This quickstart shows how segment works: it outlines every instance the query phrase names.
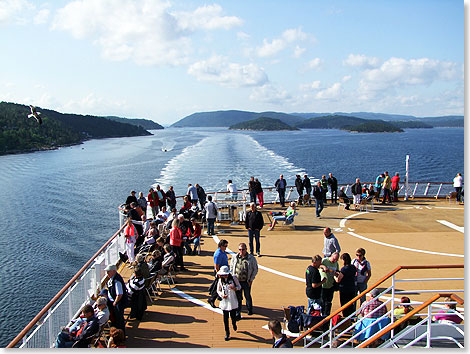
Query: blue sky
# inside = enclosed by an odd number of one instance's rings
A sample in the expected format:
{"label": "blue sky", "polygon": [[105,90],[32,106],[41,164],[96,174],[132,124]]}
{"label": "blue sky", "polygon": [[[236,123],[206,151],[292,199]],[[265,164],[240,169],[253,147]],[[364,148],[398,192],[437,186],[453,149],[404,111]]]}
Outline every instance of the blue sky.
{"label": "blue sky", "polygon": [[163,124],[170,124],[194,112],[233,109],[254,111],[309,112],[361,111],[432,116],[464,113],[464,2],[451,0],[323,1],[316,0],[224,1],[97,0],[55,1],[0,0],[0,101],[32,104],[62,112],[148,118]]}

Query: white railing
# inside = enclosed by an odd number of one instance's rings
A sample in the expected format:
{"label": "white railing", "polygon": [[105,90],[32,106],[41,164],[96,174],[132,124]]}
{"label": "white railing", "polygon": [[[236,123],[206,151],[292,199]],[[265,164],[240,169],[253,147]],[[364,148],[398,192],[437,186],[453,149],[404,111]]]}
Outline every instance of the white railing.
{"label": "white railing", "polygon": [[117,264],[119,260],[119,252],[125,252],[124,238],[118,231],[90,260],[76,275],[74,280],[69,282],[30,323],[7,347],[16,347],[21,340],[20,348],[50,348],[55,341],[61,327],[67,324],[80,313],[81,308],[89,301],[92,295],[97,295],[101,289],[101,284],[105,281],[106,275],[104,269],[109,264]]}

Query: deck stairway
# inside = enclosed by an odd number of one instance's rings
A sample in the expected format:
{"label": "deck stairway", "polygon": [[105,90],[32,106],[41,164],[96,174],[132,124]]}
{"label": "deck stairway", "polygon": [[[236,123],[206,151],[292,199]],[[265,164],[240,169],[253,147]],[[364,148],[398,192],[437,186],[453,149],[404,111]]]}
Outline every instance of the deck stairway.
{"label": "deck stairway", "polygon": [[[448,304],[456,304],[458,311],[454,313],[464,321],[464,302],[457,292],[463,297],[464,288],[463,265],[437,265],[435,266],[402,266],[398,267],[346,304],[338,309],[294,340],[293,344],[300,344],[303,339],[303,347],[319,347],[326,348],[331,347],[358,348],[374,347],[387,348],[407,348],[411,347],[436,348],[464,348],[464,324],[432,322],[432,318]],[[389,310],[383,315],[377,318],[366,318],[358,316],[362,308],[368,304],[370,300],[365,302],[349,316],[338,321],[333,321],[343,310],[356,301],[363,295],[369,294],[372,290],[377,288],[380,292],[378,298],[384,303],[369,314],[372,315],[384,306]],[[400,318],[395,317],[393,310],[399,304],[401,295],[406,295],[414,300],[410,303],[414,309]],[[404,273],[408,274],[416,270],[429,269],[429,273],[439,277],[431,278],[399,278]],[[450,281],[455,285],[453,289],[439,289],[439,283],[443,281]],[[322,326],[329,321],[329,329],[317,336],[313,335]],[[415,318],[414,325],[404,326],[410,318]],[[463,277],[454,277],[461,274]],[[406,286],[413,283],[415,286]]]}

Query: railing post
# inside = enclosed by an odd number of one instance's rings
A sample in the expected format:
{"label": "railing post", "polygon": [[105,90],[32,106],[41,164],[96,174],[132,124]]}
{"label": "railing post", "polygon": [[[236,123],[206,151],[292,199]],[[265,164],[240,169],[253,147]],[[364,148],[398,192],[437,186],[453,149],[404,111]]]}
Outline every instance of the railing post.
{"label": "railing post", "polygon": [[290,196],[293,190],[293,187],[290,187],[286,200],[288,201],[290,198]]}
{"label": "railing post", "polygon": [[[394,317],[395,301],[395,288],[396,284],[395,279],[396,281],[395,274],[392,277],[392,290],[391,309],[391,323],[394,323],[395,319]],[[391,337],[393,340],[394,334],[394,329],[392,329],[391,332]]]}
{"label": "railing post", "polygon": [[426,348],[431,348],[431,330],[432,316],[431,318],[432,310],[432,305],[431,303],[428,307],[428,311],[427,328],[427,341]]}
{"label": "railing post", "polygon": [[345,190],[345,194],[347,194],[348,190],[350,186],[351,185],[347,184]]}
{"label": "railing post", "polygon": [[428,183],[425,190],[424,195],[424,196],[428,196],[427,195],[430,185],[430,183]]}
{"label": "railing post", "polygon": [[52,328],[52,312],[50,308],[47,313],[48,313],[47,317],[48,323],[48,329],[49,339],[48,343],[52,344],[54,339],[54,334]]}
{"label": "railing post", "polygon": [[71,288],[68,288],[67,292],[68,302],[69,318],[70,319],[72,319],[73,315],[72,305],[71,292]]}
{"label": "railing post", "polygon": [[333,331],[332,328],[332,319],[330,319],[329,328],[330,328],[329,337],[329,343],[331,349],[332,347]]}
{"label": "railing post", "polygon": [[412,196],[414,198],[416,191],[418,187],[418,183],[417,184],[416,182],[415,187],[413,191]]}
{"label": "railing post", "polygon": [[438,190],[436,195],[435,198],[437,199],[438,198],[443,184],[441,183]]}

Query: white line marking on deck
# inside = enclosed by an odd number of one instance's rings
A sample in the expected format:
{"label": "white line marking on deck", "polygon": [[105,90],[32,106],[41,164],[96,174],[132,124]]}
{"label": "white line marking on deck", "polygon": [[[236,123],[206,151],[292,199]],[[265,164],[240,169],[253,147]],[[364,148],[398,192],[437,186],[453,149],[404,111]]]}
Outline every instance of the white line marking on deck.
{"label": "white line marking on deck", "polygon": [[370,242],[394,248],[401,249],[409,251],[422,253],[438,255],[454,257],[464,257],[464,255],[445,253],[429,251],[410,248],[386,243],[379,241],[378,241],[359,235],[352,232],[348,232],[350,235]]}
{"label": "white line marking on deck", "polygon": [[435,220],[438,222],[446,226],[462,233],[464,233],[464,227],[461,227],[449,222],[445,220]]}
{"label": "white line marking on deck", "polygon": [[174,288],[171,289],[172,292],[185,299],[195,304],[203,307],[214,312],[221,314],[223,314],[222,310],[218,308],[214,308],[208,304],[189,295],[174,287]]}
{"label": "white line marking on deck", "polygon": [[457,210],[461,210],[464,208],[452,207],[434,207],[437,209],[442,209]]}

